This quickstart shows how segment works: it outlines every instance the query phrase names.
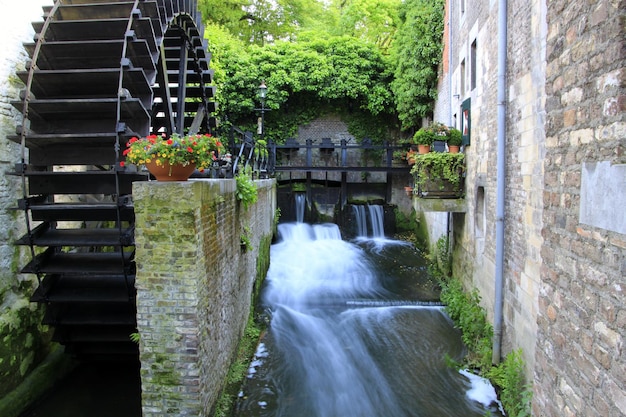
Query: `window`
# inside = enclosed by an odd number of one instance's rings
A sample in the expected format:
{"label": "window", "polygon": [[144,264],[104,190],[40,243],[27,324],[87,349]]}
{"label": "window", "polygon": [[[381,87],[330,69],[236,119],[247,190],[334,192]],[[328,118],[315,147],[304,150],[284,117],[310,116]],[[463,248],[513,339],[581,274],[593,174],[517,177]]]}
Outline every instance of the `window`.
{"label": "window", "polygon": [[477,61],[477,42],[478,41],[474,40],[471,45],[470,54],[470,90],[474,90],[476,87],[476,83]]}
{"label": "window", "polygon": [[475,220],[475,236],[478,238],[485,236],[486,213],[485,206],[485,192],[483,186],[477,187],[476,197]]}
{"label": "window", "polygon": [[463,60],[461,61],[460,70],[460,92],[461,96],[463,96],[465,92],[465,60]]}

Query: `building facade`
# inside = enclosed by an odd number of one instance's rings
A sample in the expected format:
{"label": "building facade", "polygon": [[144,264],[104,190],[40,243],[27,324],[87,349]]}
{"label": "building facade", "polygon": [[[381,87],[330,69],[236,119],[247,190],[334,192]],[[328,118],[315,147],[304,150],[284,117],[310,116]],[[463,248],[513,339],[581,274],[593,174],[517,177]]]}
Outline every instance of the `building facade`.
{"label": "building facade", "polygon": [[[491,320],[498,321],[497,285],[502,287],[502,355],[522,347],[528,381],[533,384],[533,416],[626,416],[626,364],[623,350],[626,322],[626,209],[626,104],[625,6],[623,1],[457,0],[447,2],[445,48],[434,119],[468,131],[466,191],[467,212],[451,215],[454,244],[454,271],[468,287],[478,288]],[[447,214],[431,214],[428,221],[439,229],[448,219]],[[498,243],[498,225],[502,225],[503,243]],[[498,111],[505,116],[499,124]],[[497,19],[501,10],[506,19]]]}

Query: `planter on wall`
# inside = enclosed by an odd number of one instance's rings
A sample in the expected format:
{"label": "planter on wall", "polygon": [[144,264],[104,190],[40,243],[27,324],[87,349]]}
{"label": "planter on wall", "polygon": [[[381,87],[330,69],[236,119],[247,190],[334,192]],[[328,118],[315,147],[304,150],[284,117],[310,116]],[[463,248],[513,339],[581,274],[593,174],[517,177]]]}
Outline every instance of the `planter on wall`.
{"label": "planter on wall", "polygon": [[423,155],[416,156],[416,164],[411,172],[414,176],[417,196],[423,198],[459,198],[463,197],[464,185],[465,155],[461,153],[455,154],[444,152],[434,152]]}
{"label": "planter on wall", "polygon": [[172,165],[166,162],[162,165],[158,165],[154,162],[146,163],[146,167],[151,174],[155,177],[157,181],[187,181],[188,179],[195,170],[195,164],[181,165],[180,164]]}
{"label": "planter on wall", "polygon": [[436,178],[432,179],[427,177],[419,186],[417,190],[417,195],[422,198],[459,198],[463,197],[463,188],[462,184],[455,184],[446,179]]}

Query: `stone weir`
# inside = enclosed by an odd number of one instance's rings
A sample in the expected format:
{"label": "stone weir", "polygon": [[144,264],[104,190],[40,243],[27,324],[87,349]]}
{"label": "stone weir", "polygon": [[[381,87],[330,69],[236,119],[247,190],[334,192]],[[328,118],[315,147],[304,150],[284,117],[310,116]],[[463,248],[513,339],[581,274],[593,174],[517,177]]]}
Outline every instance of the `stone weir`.
{"label": "stone weir", "polygon": [[136,253],[137,321],[140,338],[139,346],[141,366],[143,416],[206,416],[210,414],[221,389],[248,319],[255,289],[267,272],[276,208],[275,180],[258,180],[258,202],[246,210],[236,197],[236,183],[234,179],[215,180],[211,179],[182,182],[136,182],[132,188],[136,217]]}

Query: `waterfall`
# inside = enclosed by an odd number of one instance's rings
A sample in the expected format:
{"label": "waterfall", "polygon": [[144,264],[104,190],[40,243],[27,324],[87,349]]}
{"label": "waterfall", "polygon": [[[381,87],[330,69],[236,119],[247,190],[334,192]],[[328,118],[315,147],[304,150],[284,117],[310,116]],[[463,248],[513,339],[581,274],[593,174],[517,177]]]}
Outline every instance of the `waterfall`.
{"label": "waterfall", "polygon": [[[465,349],[457,331],[451,324],[440,303],[399,299],[388,281],[395,281],[401,268],[394,272],[395,261],[384,267],[379,264],[389,253],[383,255],[375,262],[369,261],[373,254],[358,244],[342,240],[337,226],[332,224],[312,225],[301,223],[278,224],[279,240],[271,247],[271,261],[262,296],[263,304],[271,313],[271,323],[251,365],[245,386],[240,394],[237,417],[413,417],[448,416],[483,417],[488,409],[490,415],[503,417],[489,398],[483,404],[468,392],[476,384],[446,364],[445,356],[459,361]],[[403,247],[383,242],[387,247]],[[366,211],[363,205],[354,212]]]}
{"label": "waterfall", "polygon": [[296,216],[296,221],[301,224],[304,220],[305,209],[306,197],[305,193],[299,192],[295,193]]}
{"label": "waterfall", "polygon": [[[353,213],[355,217],[357,225],[357,236],[361,237],[385,238],[384,227],[384,211],[382,205],[353,205]],[[370,237],[369,230],[371,230],[371,235]]]}
{"label": "waterfall", "polygon": [[372,237],[377,238],[385,238],[384,227],[384,213],[382,205],[369,205],[370,220],[372,227]]}
{"label": "waterfall", "polygon": [[367,236],[367,221],[365,209],[365,206],[361,205],[352,205],[353,212],[357,225],[357,236]]}

